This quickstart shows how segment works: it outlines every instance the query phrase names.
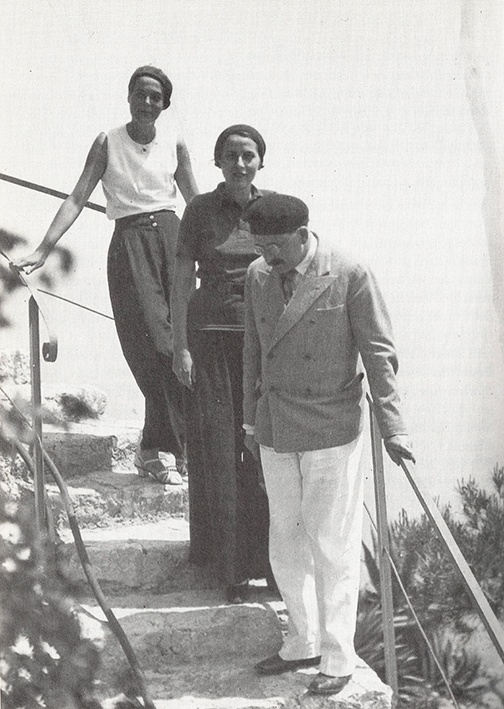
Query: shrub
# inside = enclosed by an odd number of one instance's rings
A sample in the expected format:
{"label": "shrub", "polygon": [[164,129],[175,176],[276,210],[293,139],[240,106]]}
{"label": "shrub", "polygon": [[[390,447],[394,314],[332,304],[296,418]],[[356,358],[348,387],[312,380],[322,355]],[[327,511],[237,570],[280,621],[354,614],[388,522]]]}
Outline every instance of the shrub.
{"label": "shrub", "polygon": [[[491,689],[492,680],[485,675],[480,657],[466,647],[475,626],[473,609],[460,577],[426,515],[411,519],[404,510],[390,528],[391,555],[405,589],[446,677],[455,698],[464,702],[474,703]],[[495,612],[501,615],[504,611],[504,545],[501,538],[504,525],[504,469],[496,466],[492,478],[493,490],[481,490],[475,480],[461,481],[457,489],[461,499],[462,514],[456,517],[449,504],[442,509],[443,516],[466,560],[473,571]],[[400,702],[404,704],[426,707],[436,706],[447,691],[440,673],[410,612],[398,583],[394,580],[393,589]],[[356,651],[384,679],[383,637],[379,591],[379,573],[376,561],[376,541],[373,554],[364,544],[365,562],[373,589],[363,593],[359,609],[356,638]]]}
{"label": "shrub", "polygon": [[[404,510],[398,520],[391,525],[392,555],[402,580],[416,610],[434,625],[447,618],[457,620],[472,610],[472,605],[456,570],[426,515],[422,515],[419,519],[410,519]],[[504,545],[501,540],[504,527],[504,468],[495,466],[492,477],[493,490],[487,491],[480,488],[474,479],[459,482],[456,490],[461,498],[462,514],[456,518],[449,504],[442,509],[443,516],[461,551],[497,615],[504,613]]]}
{"label": "shrub", "polygon": [[1,583],[0,650],[2,677],[1,693],[2,705],[7,709],[37,709],[45,707],[64,709],[96,709],[100,706],[93,696],[95,674],[99,666],[99,652],[95,645],[83,636],[78,618],[71,610],[68,586],[58,571],[51,548],[34,528],[32,509],[19,508],[2,493],[0,499],[0,579]]}
{"label": "shrub", "polygon": [[[0,453],[5,455],[0,471],[3,481],[0,486],[0,695],[2,708],[8,709],[97,709],[101,706],[93,696],[94,680],[99,664],[99,652],[96,646],[85,637],[78,618],[72,611],[68,585],[58,571],[54,555],[54,549],[34,526],[32,481],[26,480],[27,503],[24,505],[11,473],[17,462],[14,456],[9,465],[12,439],[25,440],[26,428],[22,419],[9,407],[0,407]],[[0,330],[10,324],[5,312],[6,302],[13,291],[22,287],[22,281],[10,270],[6,261],[0,260]],[[0,228],[0,248],[3,257],[14,248],[26,243],[23,238]],[[60,258],[59,273],[69,272],[71,264],[71,254],[65,249],[57,248]],[[50,288],[54,284],[46,273],[38,276],[38,283]]]}

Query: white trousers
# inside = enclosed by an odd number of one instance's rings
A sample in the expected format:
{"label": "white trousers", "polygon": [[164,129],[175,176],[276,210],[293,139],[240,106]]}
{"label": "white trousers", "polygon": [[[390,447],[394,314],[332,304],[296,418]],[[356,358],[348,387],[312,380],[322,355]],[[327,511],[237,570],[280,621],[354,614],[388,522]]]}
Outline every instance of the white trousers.
{"label": "white trousers", "polygon": [[356,659],[353,643],[359,590],[363,497],[363,475],[359,468],[362,445],[362,435],[344,446],[307,452],[277,453],[272,448],[261,446],[261,457],[270,510],[270,561],[275,578],[289,614],[288,632],[280,652],[282,658],[288,661],[322,655],[320,671],[331,676],[348,676],[354,671]]}

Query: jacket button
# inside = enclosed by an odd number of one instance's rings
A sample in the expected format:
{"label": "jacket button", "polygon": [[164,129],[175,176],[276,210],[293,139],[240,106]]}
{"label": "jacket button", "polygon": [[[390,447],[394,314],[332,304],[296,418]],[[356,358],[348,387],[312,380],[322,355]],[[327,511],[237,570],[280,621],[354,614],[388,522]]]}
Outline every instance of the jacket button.
{"label": "jacket button", "polygon": [[152,226],[155,227],[157,227],[157,222],[152,222]]}
{"label": "jacket button", "polygon": [[149,217],[150,220],[153,220],[154,219],[154,215],[152,214],[150,214]]}

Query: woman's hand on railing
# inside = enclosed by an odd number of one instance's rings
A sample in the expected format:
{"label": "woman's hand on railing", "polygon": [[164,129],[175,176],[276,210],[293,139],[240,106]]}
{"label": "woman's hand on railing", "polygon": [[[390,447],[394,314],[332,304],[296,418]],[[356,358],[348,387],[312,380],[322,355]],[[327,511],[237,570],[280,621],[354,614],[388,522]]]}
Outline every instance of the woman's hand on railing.
{"label": "woman's hand on railing", "polygon": [[47,258],[47,254],[43,251],[38,249],[31,254],[25,257],[20,258],[12,262],[11,267],[18,271],[23,271],[27,276],[35,270],[43,266]]}
{"label": "woman's hand on railing", "polygon": [[395,464],[399,466],[401,465],[401,459],[411,460],[414,464],[416,462],[412,450],[412,444],[407,434],[395,434],[384,439],[384,445],[388,454]]}
{"label": "woman's hand on railing", "polygon": [[182,384],[190,389],[192,389],[195,382],[195,374],[193,370],[193,363],[191,355],[188,349],[183,348],[174,350],[173,365],[173,370],[179,380]]}

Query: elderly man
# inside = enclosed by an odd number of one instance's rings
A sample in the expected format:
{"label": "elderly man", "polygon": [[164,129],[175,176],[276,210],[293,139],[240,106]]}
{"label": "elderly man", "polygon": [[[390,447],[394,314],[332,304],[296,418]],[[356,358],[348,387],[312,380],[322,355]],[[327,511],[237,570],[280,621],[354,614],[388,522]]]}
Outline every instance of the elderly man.
{"label": "elderly man", "polygon": [[385,447],[397,465],[402,457],[414,460],[400,410],[396,379],[397,363],[387,311],[374,276],[366,267],[337,250],[327,248],[308,227],[308,208],[299,198],[273,193],[252,204],[245,213],[261,256],[248,269],[245,292],[244,421],[247,447],[261,459],[270,509],[270,558],[275,578],[289,613],[288,633],[279,653],[256,664],[259,674],[277,674],[302,667],[321,665],[309,687],[310,693],[336,694],[350,681],[356,659],[353,643],[358,596],[361,540],[363,475],[359,468],[363,414],[363,381],[365,369]]}

